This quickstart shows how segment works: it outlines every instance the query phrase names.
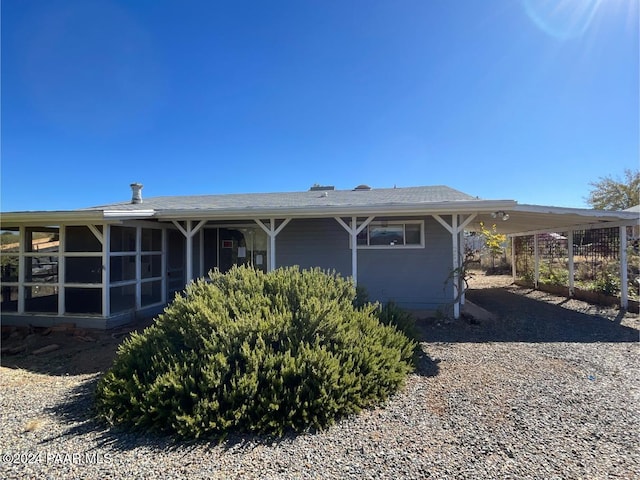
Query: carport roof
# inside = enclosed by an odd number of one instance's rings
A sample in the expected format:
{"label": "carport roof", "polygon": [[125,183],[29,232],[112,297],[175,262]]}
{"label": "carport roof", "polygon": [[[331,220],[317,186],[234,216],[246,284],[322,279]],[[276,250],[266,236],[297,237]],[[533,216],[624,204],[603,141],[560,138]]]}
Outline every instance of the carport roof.
{"label": "carport roof", "polygon": [[480,229],[480,221],[487,225],[495,224],[498,232],[513,235],[520,235],[554,231],[559,232],[573,229],[574,230],[593,228],[640,224],[640,214],[636,212],[622,211],[610,211],[587,209],[569,208],[537,205],[519,204],[512,208],[504,209],[500,212],[508,213],[508,219],[503,221],[500,214],[495,218],[490,214],[479,214],[470,225],[469,229]]}

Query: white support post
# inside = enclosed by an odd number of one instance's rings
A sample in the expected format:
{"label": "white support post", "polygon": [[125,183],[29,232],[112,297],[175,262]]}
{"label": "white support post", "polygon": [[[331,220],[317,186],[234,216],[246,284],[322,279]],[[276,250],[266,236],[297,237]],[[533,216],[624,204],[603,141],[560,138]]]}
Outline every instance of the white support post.
{"label": "white support post", "polygon": [[109,224],[105,224],[103,228],[102,260],[103,264],[102,281],[103,288],[102,293],[102,305],[103,317],[110,317],[110,258],[109,254],[111,231]]}
{"label": "white support post", "polygon": [[574,260],[574,239],[573,230],[569,230],[567,235],[568,249],[568,268],[569,282],[568,286],[569,290],[569,296],[572,297],[574,296],[575,285]]}
{"label": "white support post", "polygon": [[454,303],[453,307],[454,311],[454,318],[458,319],[460,315],[460,304],[458,296],[459,294],[459,256],[458,241],[456,232],[458,231],[458,214],[452,214],[452,222],[451,226],[452,232],[452,239],[453,271],[453,291]]}
{"label": "white support post", "polygon": [[199,233],[199,276],[203,277],[205,276],[204,267],[204,229],[202,228]]}
{"label": "white support post", "polygon": [[140,310],[142,305],[141,297],[142,293],[142,286],[141,282],[142,276],[142,269],[141,262],[142,258],[141,254],[142,246],[142,229],[139,225],[136,229],[136,261],[135,265],[136,275],[135,298],[136,306],[136,310]]}
{"label": "white support post", "polygon": [[369,217],[358,227],[356,216],[352,216],[350,226],[339,217],[334,217],[335,220],[349,233],[352,253],[352,279],[356,287],[357,285],[357,268],[358,264],[357,245],[357,236],[375,219],[374,215]]}
{"label": "white support post", "polygon": [[192,221],[187,219],[186,224],[186,236],[185,234],[186,240],[186,284],[190,283],[193,278],[193,244],[191,232],[192,230]]}
{"label": "white support post", "polygon": [[453,306],[454,314],[454,318],[457,319],[460,317],[460,308],[461,304],[464,304],[463,296],[459,294],[461,286],[461,282],[459,273],[460,263],[460,254],[459,237],[467,225],[476,218],[476,214],[469,215],[465,220],[458,224],[458,214],[452,214],[452,224],[450,225],[435,213],[433,216],[452,236],[453,278],[453,296],[454,302]]}
{"label": "white support post", "polygon": [[207,222],[207,220],[201,220],[194,228],[191,220],[186,220],[186,229],[181,226],[179,222],[174,220],[172,222],[185,237],[186,239],[186,283],[193,281],[193,237]]}
{"label": "white support post", "polygon": [[511,237],[511,251],[512,273],[512,280],[514,284],[516,281],[517,274],[516,255],[516,248],[515,237]]}
{"label": "white support post", "polygon": [[167,228],[162,228],[162,236],[161,240],[162,244],[161,265],[162,276],[161,285],[161,297],[164,303],[168,303],[169,299],[167,298],[168,286],[167,258],[168,244],[168,232]]}
{"label": "white support post", "polygon": [[270,222],[270,226],[268,227],[259,219],[253,219],[265,232],[268,236],[270,241],[269,244],[269,254],[267,266],[267,270],[271,271],[275,270],[276,266],[276,238],[279,233],[283,230],[286,225],[290,222],[291,218],[285,218],[281,224],[276,228],[276,219],[271,217]]}
{"label": "white support post", "polygon": [[25,294],[26,290],[24,284],[26,276],[25,268],[26,266],[25,256],[24,256],[26,248],[26,227],[19,227],[19,236],[18,281],[18,303],[17,313],[23,314],[25,310]]}
{"label": "white support post", "polygon": [[270,221],[270,235],[269,233],[270,245],[269,258],[270,262],[269,271],[272,271],[276,269],[276,235],[274,235],[275,227],[275,219],[271,218]]}
{"label": "white support post", "polygon": [[620,250],[619,254],[620,260],[620,278],[621,284],[620,289],[621,293],[620,302],[621,309],[627,310],[628,306],[628,267],[627,244],[627,230],[626,226],[619,226]]}
{"label": "white support post", "polygon": [[60,225],[58,234],[59,234],[58,266],[58,315],[63,316],[65,312],[65,289],[64,285],[65,281],[65,272],[66,264],[64,253],[66,249],[65,245],[66,241],[66,231],[64,225]]}
{"label": "white support post", "polygon": [[[463,263],[464,260],[465,251],[464,238],[464,229],[461,229],[459,236],[460,259]],[[460,278],[459,282],[461,290],[460,300],[460,304],[463,305],[465,304],[466,290],[466,286],[464,280]]]}
{"label": "white support post", "polygon": [[534,234],[534,288],[538,289],[539,279],[539,251],[538,238],[538,234]]}

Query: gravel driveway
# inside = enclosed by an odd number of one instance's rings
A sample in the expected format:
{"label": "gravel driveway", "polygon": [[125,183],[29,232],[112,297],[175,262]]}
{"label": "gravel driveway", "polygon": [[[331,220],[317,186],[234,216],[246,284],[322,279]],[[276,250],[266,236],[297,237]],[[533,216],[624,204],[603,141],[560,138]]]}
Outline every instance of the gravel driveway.
{"label": "gravel driveway", "polygon": [[422,346],[425,353],[417,372],[409,377],[406,387],[384,406],[344,420],[326,431],[277,439],[234,436],[219,445],[209,443],[175,444],[167,439],[121,432],[98,425],[91,418],[91,393],[99,374],[68,375],[1,367],[0,478],[195,478],[325,479],[468,478],[640,478],[640,388],[638,317],[511,286],[506,278],[477,276],[467,298],[496,315],[494,319],[478,322],[469,318],[453,322],[432,319],[421,322]]}

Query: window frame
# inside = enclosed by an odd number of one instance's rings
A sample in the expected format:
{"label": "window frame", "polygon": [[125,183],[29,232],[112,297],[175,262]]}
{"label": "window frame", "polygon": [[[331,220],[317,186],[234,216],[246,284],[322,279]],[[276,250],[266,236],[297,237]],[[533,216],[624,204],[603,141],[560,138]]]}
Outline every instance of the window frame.
{"label": "window frame", "polygon": [[[365,250],[386,249],[416,249],[425,248],[425,224],[424,220],[375,220],[369,223],[363,230],[363,232],[367,231],[367,244],[357,244],[357,248]],[[407,245],[406,243],[399,245],[392,244],[384,245],[371,245],[370,243],[371,239],[369,234],[371,226],[381,226],[383,227],[395,225],[402,225],[403,235],[403,242],[406,242],[406,225],[420,225],[420,243]],[[352,248],[352,242],[350,237],[350,248]]]}

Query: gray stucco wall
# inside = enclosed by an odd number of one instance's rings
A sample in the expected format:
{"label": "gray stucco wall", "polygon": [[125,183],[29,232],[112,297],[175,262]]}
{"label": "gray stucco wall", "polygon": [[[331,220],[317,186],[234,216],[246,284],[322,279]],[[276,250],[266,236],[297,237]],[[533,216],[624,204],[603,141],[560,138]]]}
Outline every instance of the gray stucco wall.
{"label": "gray stucco wall", "polygon": [[335,270],[345,276],[351,275],[351,252],[349,248],[349,235],[334,219],[294,219],[283,229],[276,239],[276,267],[298,265],[303,268],[319,267],[323,269]]}
{"label": "gray stucco wall", "polygon": [[425,223],[425,248],[383,249],[359,249],[358,254],[358,284],[366,289],[371,299],[383,302],[393,301],[405,308],[433,310],[451,301],[453,293],[451,284],[444,285],[452,267],[452,248],[451,235],[431,217],[422,217]]}
{"label": "gray stucco wall", "polygon": [[[358,284],[367,290],[370,300],[385,302],[392,300],[407,309],[434,310],[452,301],[452,284],[444,285],[451,270],[452,256],[451,236],[443,227],[432,218],[433,217],[408,217],[403,220],[425,220],[425,248],[412,248],[358,249]],[[349,234],[333,219],[295,219],[290,222],[277,237],[276,256],[277,266],[298,265],[302,268],[319,267],[326,269],[334,269],[344,276],[351,276],[351,251],[349,247]]]}

